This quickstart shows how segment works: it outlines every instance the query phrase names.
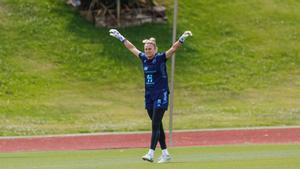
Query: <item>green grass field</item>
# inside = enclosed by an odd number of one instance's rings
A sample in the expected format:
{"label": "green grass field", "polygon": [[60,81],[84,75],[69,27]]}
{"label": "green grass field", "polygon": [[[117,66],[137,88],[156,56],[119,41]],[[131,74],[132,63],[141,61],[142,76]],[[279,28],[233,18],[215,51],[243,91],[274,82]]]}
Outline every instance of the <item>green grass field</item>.
{"label": "green grass field", "polygon": [[[166,164],[162,164],[150,163],[142,161],[140,157],[145,153],[146,149],[103,150],[78,151],[58,152],[41,152],[19,153],[0,153],[0,168],[7,169],[150,169],[154,168],[158,169],[162,168],[167,169],[299,169],[300,163],[300,144],[296,145],[245,145],[227,146],[205,147],[171,148],[171,152],[173,155],[173,162]],[[156,156],[160,155],[158,151]]]}
{"label": "green grass field", "polygon": [[[106,131],[125,131],[150,130],[150,124],[144,108],[143,75],[140,62],[133,57],[117,40],[109,36],[107,28],[96,28],[68,6],[64,0],[0,0],[0,136],[101,132]],[[268,126],[300,125],[300,40],[300,2],[296,0],[245,0],[241,1],[231,0],[226,1],[216,0],[181,0],[179,3],[178,36],[185,30],[191,30],[194,34],[177,53],[176,58],[174,129]],[[172,0],[163,0],[167,6],[168,23],[164,25],[150,24],[137,27],[123,28],[119,30],[139,48],[142,49],[142,40],[151,36],[156,37],[160,51],[166,50],[171,46],[172,26]],[[168,125],[166,117],[164,122]],[[170,72],[170,61],[168,67]]]}

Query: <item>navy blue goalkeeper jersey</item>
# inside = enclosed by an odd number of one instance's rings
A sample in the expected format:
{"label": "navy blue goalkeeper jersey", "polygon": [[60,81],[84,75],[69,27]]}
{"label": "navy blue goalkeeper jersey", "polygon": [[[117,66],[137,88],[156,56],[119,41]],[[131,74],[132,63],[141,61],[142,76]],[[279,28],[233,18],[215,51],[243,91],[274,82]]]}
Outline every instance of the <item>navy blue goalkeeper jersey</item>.
{"label": "navy blue goalkeeper jersey", "polygon": [[161,53],[156,53],[153,59],[148,59],[145,54],[146,53],[141,52],[140,54],[139,52],[139,57],[143,64],[144,75],[145,83],[145,94],[150,94],[153,98],[154,99],[166,91],[169,93],[168,81],[168,77],[166,69],[166,60],[167,62],[166,54],[165,52]]}

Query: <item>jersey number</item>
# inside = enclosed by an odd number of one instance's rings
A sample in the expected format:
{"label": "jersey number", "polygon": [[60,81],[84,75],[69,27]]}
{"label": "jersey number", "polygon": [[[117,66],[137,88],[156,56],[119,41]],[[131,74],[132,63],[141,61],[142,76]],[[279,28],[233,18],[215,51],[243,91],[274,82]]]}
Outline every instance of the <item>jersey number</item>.
{"label": "jersey number", "polygon": [[153,82],[153,75],[149,74],[151,75],[147,75],[147,84],[152,84]]}

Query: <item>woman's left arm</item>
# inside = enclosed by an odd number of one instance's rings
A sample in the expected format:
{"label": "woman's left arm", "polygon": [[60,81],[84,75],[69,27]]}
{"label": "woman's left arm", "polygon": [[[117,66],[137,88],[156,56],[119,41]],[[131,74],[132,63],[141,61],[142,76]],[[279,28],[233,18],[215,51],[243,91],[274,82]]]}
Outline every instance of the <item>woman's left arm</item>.
{"label": "woman's left arm", "polygon": [[166,57],[167,59],[171,57],[172,55],[173,57],[173,55],[180,46],[182,46],[182,45],[187,37],[192,36],[192,32],[190,31],[186,31],[180,36],[179,40],[174,43],[170,49],[166,51]]}

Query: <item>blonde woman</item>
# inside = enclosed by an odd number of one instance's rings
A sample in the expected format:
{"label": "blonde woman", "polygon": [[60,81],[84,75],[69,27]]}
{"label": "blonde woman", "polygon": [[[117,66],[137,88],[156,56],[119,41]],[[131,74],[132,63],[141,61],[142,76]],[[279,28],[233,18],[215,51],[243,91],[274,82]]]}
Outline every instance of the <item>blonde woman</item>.
{"label": "blonde woman", "polygon": [[142,159],[153,163],[155,149],[158,141],[162,150],[162,154],[158,160],[158,163],[164,163],[170,161],[171,157],[167,149],[165,138],[165,133],[163,127],[162,121],[164,114],[164,112],[168,109],[169,99],[168,74],[167,76],[166,62],[176,51],[184,42],[187,37],[192,36],[192,34],[190,31],[186,31],[180,36],[179,40],[174,43],[170,49],[165,52],[159,53],[157,47],[155,38],[151,38],[143,40],[144,46],[144,52],[142,52],[138,49],[115,29],[110,29],[110,35],[120,40],[131,53],[135,56],[141,60],[143,66],[145,82],[145,107],[150,118],[152,122],[152,133],[150,145],[150,148],[147,154],[142,157]]}

